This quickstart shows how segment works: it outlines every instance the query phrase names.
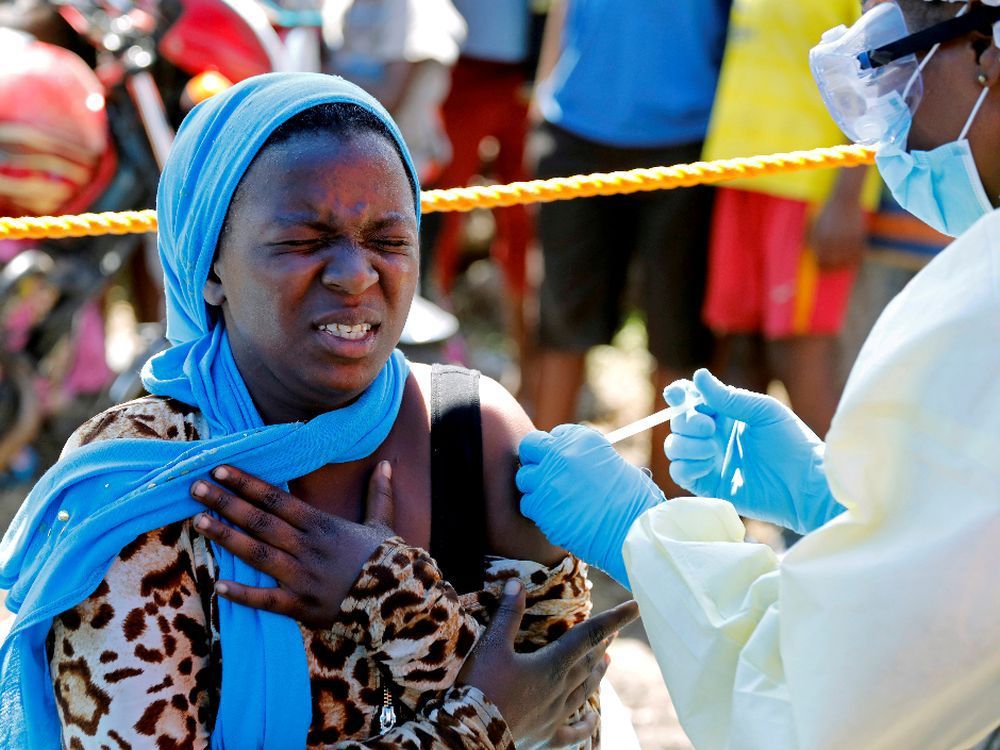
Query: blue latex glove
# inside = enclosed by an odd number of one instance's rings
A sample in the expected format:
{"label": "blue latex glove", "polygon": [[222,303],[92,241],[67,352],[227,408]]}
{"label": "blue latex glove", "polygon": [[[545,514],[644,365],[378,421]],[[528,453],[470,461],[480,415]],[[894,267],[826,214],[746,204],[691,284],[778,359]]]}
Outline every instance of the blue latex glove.
{"label": "blue latex glove", "polygon": [[624,460],[599,432],[579,425],[560,425],[550,433],[534,431],[522,440],[519,451],[521,466],[515,478],[522,494],[521,512],[536,523],[548,539],[588,563],[605,571],[628,589],[629,585],[622,553],[625,538],[634,521],[646,510],[664,500],[663,494],[650,477]]}
{"label": "blue latex glove", "polygon": [[689,391],[701,393],[705,404],[671,420],[672,433],[665,441],[664,450],[671,462],[670,473],[675,482],[699,496],[722,498],[732,502],[740,514],[781,525],[803,534],[816,529],[845,509],[831,495],[824,471],[825,444],[789,409],[774,398],[723,384],[708,371],[703,369],[696,372],[693,381],[677,381],[665,389],[664,397],[670,406],[682,403]]}

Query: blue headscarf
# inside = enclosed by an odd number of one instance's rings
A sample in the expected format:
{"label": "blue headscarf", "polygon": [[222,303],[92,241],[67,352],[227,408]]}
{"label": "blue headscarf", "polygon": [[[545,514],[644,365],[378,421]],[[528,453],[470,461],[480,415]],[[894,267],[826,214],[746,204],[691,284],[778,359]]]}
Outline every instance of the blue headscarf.
{"label": "blue headscarf", "polygon": [[[53,617],[85,600],[98,586],[122,548],[141,534],[192,516],[204,508],[188,496],[190,484],[221,463],[231,463],[278,486],[330,463],[353,461],[371,455],[387,436],[397,416],[408,371],[403,355],[395,352],[370,387],[354,403],[304,422],[264,426],[235,364],[224,327],[209,316],[202,294],[228,207],[238,183],[264,142],[283,122],[316,105],[340,102],[357,104],[380,118],[399,145],[414,185],[419,184],[402,137],[387,112],[361,89],[339,78],[318,74],[296,73],[253,77],[198,106],[183,122],[160,181],[158,193],[159,250],[165,273],[168,337],[174,346],[149,361],[142,380],[151,394],[175,398],[202,410],[210,435],[196,442],[126,439],[96,442],[73,451],[43,476],[21,508],[0,544],[0,588],[10,589],[6,604],[17,616],[0,650],[0,747],[45,750],[62,746],[45,642]],[[219,600],[223,668],[221,698],[212,739],[212,748],[304,748],[311,718],[308,666],[298,625],[288,618]],[[253,586],[274,586],[274,581],[213,543],[220,577]],[[414,198],[419,221],[419,195]]]}

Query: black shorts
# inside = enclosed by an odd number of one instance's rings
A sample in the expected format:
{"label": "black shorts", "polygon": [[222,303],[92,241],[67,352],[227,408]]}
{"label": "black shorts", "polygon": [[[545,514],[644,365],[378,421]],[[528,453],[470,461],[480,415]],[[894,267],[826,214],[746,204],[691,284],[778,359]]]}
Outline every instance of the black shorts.
{"label": "black shorts", "polygon": [[[628,195],[577,199],[543,204],[539,211],[538,230],[544,257],[544,276],[540,296],[539,343],[543,348],[579,352],[609,341],[620,326],[626,309],[626,291],[633,262],[637,288],[636,305],[645,314],[650,350],[660,366],[687,370],[708,363],[713,338],[700,319],[706,281],[708,237],[713,199],[713,189],[701,186]],[[547,123],[536,134],[541,152],[537,173],[542,178],[687,163],[700,159],[701,142],[661,148],[617,148],[585,140]]]}

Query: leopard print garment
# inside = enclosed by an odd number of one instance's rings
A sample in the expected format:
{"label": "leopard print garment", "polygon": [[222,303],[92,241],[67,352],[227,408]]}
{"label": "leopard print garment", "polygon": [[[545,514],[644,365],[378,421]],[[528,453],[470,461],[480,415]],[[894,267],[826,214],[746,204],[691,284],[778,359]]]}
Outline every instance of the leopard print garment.
{"label": "leopard print garment", "polygon": [[[453,688],[458,671],[496,606],[505,580],[516,575],[525,585],[529,605],[518,638],[518,650],[537,650],[588,616],[590,601],[586,566],[570,556],[551,569],[534,562],[489,558],[484,591],[458,596],[426,553],[395,538],[386,541],[365,565],[342,607],[341,617],[330,630],[314,630],[301,624],[310,676],[312,719],[306,748],[347,750],[405,748],[512,750],[513,743],[504,720],[475,687]],[[73,749],[134,748],[192,749],[208,747],[219,700],[221,653],[214,583],[218,577],[211,547],[187,520],[141,535],[123,550],[94,594],[55,619],[48,640],[49,660],[65,747]],[[109,409],[82,426],[68,442],[64,453],[93,441],[126,437],[196,440],[207,431],[200,413],[174,400],[150,397]],[[389,688],[398,722],[393,730],[377,738],[378,716],[383,704],[383,688]],[[597,748],[597,735],[583,747]]]}

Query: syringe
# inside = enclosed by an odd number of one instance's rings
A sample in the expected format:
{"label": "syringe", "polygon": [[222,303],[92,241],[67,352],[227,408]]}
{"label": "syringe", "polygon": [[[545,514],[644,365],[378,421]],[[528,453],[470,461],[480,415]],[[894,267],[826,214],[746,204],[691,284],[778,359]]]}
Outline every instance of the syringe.
{"label": "syringe", "polygon": [[605,434],[605,438],[612,444],[614,444],[659,425],[694,408],[704,402],[701,395],[687,397],[685,402],[676,406],[667,408],[629,424]]}

